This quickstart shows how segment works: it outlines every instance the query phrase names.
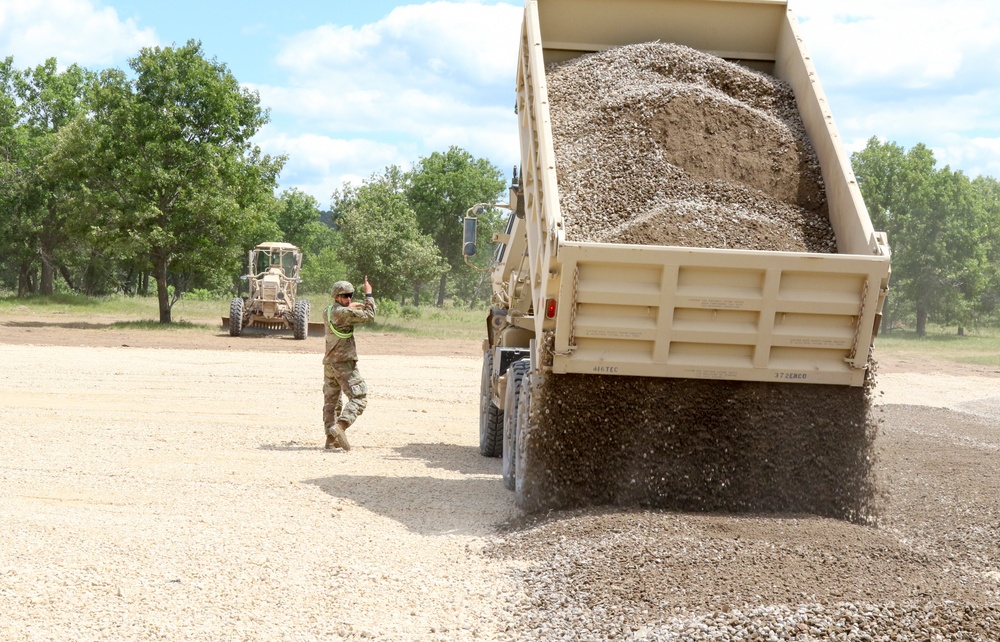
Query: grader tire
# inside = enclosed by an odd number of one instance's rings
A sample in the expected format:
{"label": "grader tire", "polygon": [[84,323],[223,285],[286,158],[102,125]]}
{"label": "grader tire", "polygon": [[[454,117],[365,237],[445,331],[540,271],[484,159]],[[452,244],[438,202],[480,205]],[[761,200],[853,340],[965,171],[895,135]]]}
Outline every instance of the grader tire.
{"label": "grader tire", "polygon": [[493,366],[492,351],[488,350],[484,352],[484,360],[481,380],[480,403],[480,452],[483,457],[498,457],[502,455],[503,425],[503,411],[492,402],[492,374]]}
{"label": "grader tire", "polygon": [[522,393],[523,382],[527,381],[526,375],[530,367],[530,360],[523,359],[512,363],[508,371],[508,382],[506,390],[503,426],[502,474],[504,486],[510,490],[515,490],[516,467],[515,463],[517,430],[521,415],[519,404]]}
{"label": "grader tire", "polygon": [[293,335],[295,340],[303,340],[307,337],[310,312],[310,302],[303,300],[298,300],[295,304],[295,310]]}
{"label": "grader tire", "polygon": [[231,336],[238,337],[242,335],[243,325],[244,303],[243,298],[237,297],[232,300],[230,305],[229,322],[229,332]]}

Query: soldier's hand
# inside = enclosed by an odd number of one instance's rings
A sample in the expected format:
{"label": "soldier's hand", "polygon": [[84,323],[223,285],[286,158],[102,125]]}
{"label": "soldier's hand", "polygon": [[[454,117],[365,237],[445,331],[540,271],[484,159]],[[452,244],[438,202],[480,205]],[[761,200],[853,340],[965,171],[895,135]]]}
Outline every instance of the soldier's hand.
{"label": "soldier's hand", "polygon": [[370,284],[366,275],[364,278],[364,282],[363,287],[366,295],[367,294],[371,294],[373,290],[372,291],[372,287]]}

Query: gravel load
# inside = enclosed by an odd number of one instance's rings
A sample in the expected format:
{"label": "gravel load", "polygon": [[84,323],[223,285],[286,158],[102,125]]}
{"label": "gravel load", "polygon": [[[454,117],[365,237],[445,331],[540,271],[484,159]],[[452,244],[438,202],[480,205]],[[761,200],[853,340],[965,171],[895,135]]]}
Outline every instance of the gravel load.
{"label": "gravel load", "polygon": [[878,486],[873,474],[877,420],[871,409],[873,385],[862,387],[592,375],[550,375],[532,394],[532,422],[523,445],[531,462],[522,469],[523,508],[533,510],[607,504],[656,507],[687,511],[766,512],[804,512],[862,523],[875,521],[878,511]]}
{"label": "gravel load", "polygon": [[804,129],[791,88],[780,80],[689,48],[673,44],[649,43],[619,47],[550,66],[546,73],[561,207],[567,240],[712,248],[815,252],[836,252],[819,164]]}
{"label": "gravel load", "polygon": [[[549,67],[547,74],[561,205],[569,240],[759,250],[834,252],[836,243],[829,223],[819,165],[804,130],[790,86],[776,79],[680,45],[649,43],[611,49]],[[606,504],[655,506],[679,510],[803,512],[866,523],[877,513],[873,447],[877,426],[870,413],[874,375],[865,387],[588,375],[551,375],[534,385],[531,426],[522,443],[529,459],[522,476],[521,506],[530,510]]]}

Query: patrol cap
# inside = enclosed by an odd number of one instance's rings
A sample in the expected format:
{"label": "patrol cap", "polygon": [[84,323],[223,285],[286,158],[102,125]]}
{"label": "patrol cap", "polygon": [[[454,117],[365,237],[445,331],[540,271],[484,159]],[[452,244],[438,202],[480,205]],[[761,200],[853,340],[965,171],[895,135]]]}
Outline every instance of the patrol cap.
{"label": "patrol cap", "polygon": [[338,281],[333,285],[332,292],[332,297],[336,297],[345,294],[353,294],[355,290],[352,284],[347,281]]}

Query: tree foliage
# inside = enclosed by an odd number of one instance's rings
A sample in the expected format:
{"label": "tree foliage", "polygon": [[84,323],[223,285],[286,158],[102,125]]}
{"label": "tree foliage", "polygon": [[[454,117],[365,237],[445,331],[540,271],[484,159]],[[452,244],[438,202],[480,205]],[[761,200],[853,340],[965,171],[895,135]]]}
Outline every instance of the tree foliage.
{"label": "tree foliage", "polygon": [[[469,208],[479,203],[492,203],[501,198],[505,183],[503,173],[487,160],[475,158],[465,150],[453,146],[445,152],[437,152],[419,160],[407,175],[406,198],[415,215],[421,231],[432,238],[449,269],[441,273],[438,283],[437,304],[442,306],[447,292],[447,277],[452,274],[455,279],[463,280],[467,291],[470,284],[478,284],[479,275],[465,265],[462,255],[462,219]],[[492,223],[491,219],[484,219],[483,223]]]}
{"label": "tree foliage", "polygon": [[887,233],[892,251],[892,279],[886,313],[887,328],[912,315],[917,334],[924,335],[928,319],[961,325],[973,324],[991,312],[984,299],[996,267],[996,247],[990,223],[989,207],[984,197],[989,192],[988,183],[970,181],[963,173],[937,167],[932,151],[920,143],[907,151],[897,144],[872,138],[865,149],[852,155],[854,169],[875,227]]}
{"label": "tree foliage", "polygon": [[120,252],[150,269],[156,282],[161,322],[169,323],[172,304],[191,279],[221,269],[232,271],[235,258],[260,228],[271,229],[276,202],[273,193],[284,159],[263,155],[250,139],[269,118],[256,93],[243,89],[225,65],[205,58],[199,42],[189,41],[184,47],[146,48],[130,61],[134,79],[117,69],[103,72],[91,95],[91,112],[84,118],[78,118],[56,152],[54,174],[79,180],[91,198],[83,205],[95,216],[99,235]]}
{"label": "tree foliage", "polygon": [[411,291],[414,283],[424,283],[439,277],[447,268],[432,238],[421,232],[404,192],[406,178],[398,167],[385,168],[383,174],[374,174],[360,186],[345,185],[333,194],[333,208],[340,234],[339,255],[346,265],[348,279],[357,284],[367,275],[373,286],[378,288],[381,296],[388,298],[401,298]]}

